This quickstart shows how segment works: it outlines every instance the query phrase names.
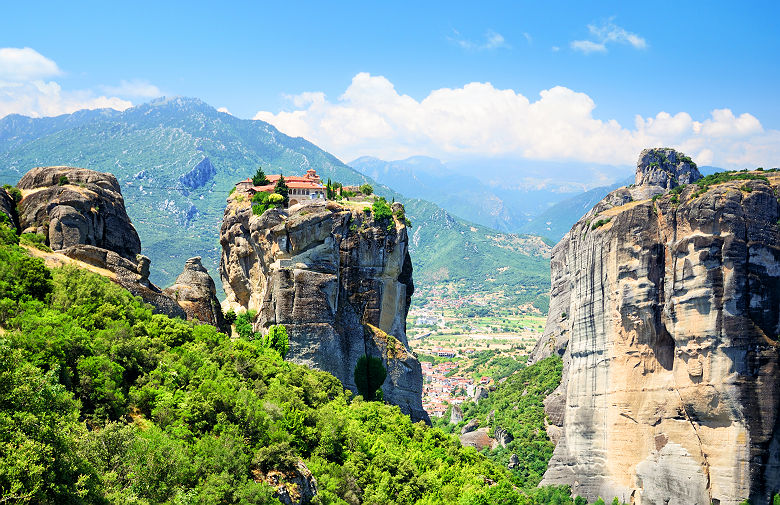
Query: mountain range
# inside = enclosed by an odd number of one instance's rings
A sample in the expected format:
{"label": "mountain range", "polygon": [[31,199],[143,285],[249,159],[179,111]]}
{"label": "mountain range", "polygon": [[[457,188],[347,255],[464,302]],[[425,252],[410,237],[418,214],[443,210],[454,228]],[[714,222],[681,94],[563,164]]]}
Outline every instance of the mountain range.
{"label": "mountain range", "polygon": [[[56,117],[38,118],[10,115],[0,119],[0,183],[14,184],[32,167],[60,165],[78,166],[115,174],[121,186],[128,212],[144,244],[143,253],[152,259],[151,281],[166,287],[172,283],[187,258],[198,255],[212,273],[217,272],[220,250],[218,240],[227,194],[235,183],[253,174],[259,165],[268,173],[299,174],[314,167],[322,178],[349,184],[372,183],[377,194],[406,203],[406,214],[413,222],[411,249],[417,285],[423,290],[443,281],[470,291],[501,289],[521,303],[535,301],[549,289],[549,244],[536,237],[524,237],[503,233],[452,215],[437,205],[421,199],[406,198],[398,188],[393,189],[357,171],[303,138],[287,136],[263,121],[241,119],[219,111],[198,99],[175,97],[156,100],[121,112],[109,109],[81,111]],[[468,216],[468,206],[462,212]]]}

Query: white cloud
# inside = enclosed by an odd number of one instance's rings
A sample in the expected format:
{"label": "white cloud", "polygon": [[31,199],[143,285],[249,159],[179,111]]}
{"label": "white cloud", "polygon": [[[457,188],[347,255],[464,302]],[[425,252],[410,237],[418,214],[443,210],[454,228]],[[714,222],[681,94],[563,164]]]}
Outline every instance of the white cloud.
{"label": "white cloud", "polygon": [[0,48],[0,82],[11,82],[26,81],[59,75],[62,73],[55,62],[45,57],[33,49],[28,47],[23,48]]}
{"label": "white cloud", "polygon": [[124,80],[121,81],[119,86],[102,86],[101,88],[105,93],[110,94],[128,97],[151,98],[156,98],[164,95],[158,87],[144,80],[135,79],[130,81]]}
{"label": "white cloud", "polygon": [[[462,48],[469,51],[476,51],[491,50],[501,48],[508,48],[510,47],[502,35],[492,30],[488,30],[485,34],[483,40],[479,41],[475,41],[463,38],[457,30],[453,30],[453,36],[448,37],[448,40]],[[524,34],[527,38],[531,36]]]}
{"label": "white cloud", "polygon": [[229,109],[225,107],[221,107],[216,110],[219,112],[225,113],[231,115],[233,114],[228,110]]}
{"label": "white cloud", "polygon": [[288,98],[296,108],[276,114],[261,110],[254,117],[273,124],[287,134],[306,138],[346,160],[366,155],[397,159],[420,154],[449,159],[472,155],[544,160],[566,160],[604,164],[633,165],[640,151],[647,147],[670,146],[679,148],[702,163],[714,163],[728,168],[748,166],[776,166],[780,157],[780,131],[763,129],[757,118],[747,113],[735,115],[728,109],[714,110],[708,118],[698,121],[685,112],[671,114],[662,111],[652,117],[636,117],[633,128],[626,128],[614,120],[603,120],[592,115],[596,105],[588,95],[560,86],[541,91],[537,99],[532,100],[510,89],[499,89],[488,83],[472,82],[460,88],[443,88],[431,91],[421,102],[399,93],[386,77],[360,73],[354,77],[351,84],[334,103],[322,93],[310,92]]}
{"label": "white cloud", "polygon": [[599,26],[595,25],[588,25],[589,31],[593,40],[575,40],[570,43],[571,48],[586,54],[597,52],[606,52],[608,44],[614,43],[630,45],[636,49],[645,49],[647,46],[646,40],[642,37],[634,33],[629,32],[613,23],[610,19],[609,21]]}
{"label": "white cloud", "polygon": [[45,79],[63,75],[57,64],[31,48],[0,48],[0,118],[12,113],[17,113],[35,117],[50,116],[73,112],[82,109],[110,108],[122,110],[132,106],[131,102],[115,96],[120,88],[133,93],[122,93],[123,96],[149,96],[142,93],[150,93],[153,89],[159,92],[153,85],[139,81],[125,81],[117,88],[104,88],[104,94],[98,94],[91,90],[64,90],[58,82]]}

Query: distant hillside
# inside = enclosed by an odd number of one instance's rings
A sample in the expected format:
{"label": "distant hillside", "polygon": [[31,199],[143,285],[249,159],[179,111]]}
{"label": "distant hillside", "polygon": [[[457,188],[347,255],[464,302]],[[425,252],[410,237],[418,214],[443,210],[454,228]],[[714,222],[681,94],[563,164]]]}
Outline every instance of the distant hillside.
{"label": "distant hillside", "polygon": [[477,223],[503,231],[512,231],[523,218],[523,214],[518,208],[517,202],[499,197],[494,190],[474,177],[452,174],[441,161],[433,158],[418,156],[396,161],[387,161],[365,156],[352,161],[348,164],[365,175],[411,198],[421,198],[435,203],[451,213]]}
{"label": "distant hillside", "polygon": [[531,219],[519,229],[524,233],[543,236],[555,242],[559,241],[583,215],[589,211],[596,203],[601,201],[610,191],[631,183],[625,181],[609,186],[599,187],[571,197],[557,203],[541,214]]}
{"label": "distant hillside", "polygon": [[[252,174],[261,165],[267,173],[297,174],[312,166],[323,177],[349,184],[372,183],[378,194],[404,202],[401,194],[352,169],[333,156],[302,138],[289,137],[263,121],[243,120],[219,111],[197,99],[173,98],[158,100],[120,112],[111,110],[85,111],[53,118],[29,118],[13,115],[0,119],[0,183],[15,184],[24,173],[35,166],[72,165],[113,173],[120,182],[129,214],[141,237],[145,253],[152,259],[152,281],[161,286],[170,285],[188,257],[200,255],[211,274],[216,274],[220,251],[218,237],[227,194],[236,182]],[[422,201],[409,201],[407,213],[415,227],[412,232],[417,238],[412,254],[416,281],[421,287],[442,277],[443,267],[449,272],[444,278],[475,290],[492,288],[497,281],[517,292],[533,291],[532,299],[549,288],[548,260],[537,254],[524,254],[524,245],[540,241],[501,234],[451,216],[435,205]],[[533,278],[532,288],[522,285],[523,280]],[[510,246],[488,247],[491,243],[514,244]]]}

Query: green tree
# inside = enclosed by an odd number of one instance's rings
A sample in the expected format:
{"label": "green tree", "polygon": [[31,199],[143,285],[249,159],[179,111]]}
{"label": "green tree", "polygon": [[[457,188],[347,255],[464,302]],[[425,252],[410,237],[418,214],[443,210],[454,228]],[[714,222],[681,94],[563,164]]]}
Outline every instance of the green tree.
{"label": "green tree", "polygon": [[283,203],[286,208],[289,202],[289,189],[285,181],[283,176],[280,177],[276,184],[274,188],[274,193],[281,195],[284,199]]}
{"label": "green tree", "polygon": [[390,219],[392,216],[392,210],[390,206],[387,202],[385,198],[381,197],[377,197],[374,201],[372,205],[373,216],[376,221],[380,221]]}
{"label": "green tree", "polygon": [[267,178],[262,168],[263,167],[258,167],[258,168],[255,174],[252,178],[252,182],[254,186],[262,186],[267,185],[271,182]]}
{"label": "green tree", "polygon": [[373,192],[373,188],[369,183],[368,185],[367,183],[360,186],[359,189],[362,194],[367,196],[372,194]]}
{"label": "green tree", "polygon": [[285,325],[274,325],[270,327],[268,332],[263,339],[263,343],[264,347],[272,349],[278,352],[282,358],[285,358],[289,350],[289,337]]}
{"label": "green tree", "polygon": [[377,391],[385,381],[387,373],[381,359],[376,357],[363,355],[357,362],[354,372],[354,380],[359,393],[367,401],[374,401],[377,396]]}

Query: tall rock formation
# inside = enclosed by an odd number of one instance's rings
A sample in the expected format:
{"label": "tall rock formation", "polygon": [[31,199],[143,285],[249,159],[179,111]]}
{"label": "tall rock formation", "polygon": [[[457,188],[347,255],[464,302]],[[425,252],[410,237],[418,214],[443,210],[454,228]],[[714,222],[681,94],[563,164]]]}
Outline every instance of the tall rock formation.
{"label": "tall rock formation", "polygon": [[229,198],[221,230],[222,255],[220,273],[227,298],[223,305],[223,309],[258,310],[256,329],[263,330],[274,324],[285,324],[290,337],[289,360],[333,373],[349,389],[356,392],[354,372],[358,359],[364,355],[381,357],[387,370],[387,378],[382,388],[385,400],[398,406],[415,420],[430,421],[421,404],[422,382],[421,366],[409,349],[406,336],[406,318],[413,289],[411,261],[408,252],[407,230],[402,218],[403,208],[400,204],[393,204],[394,217],[377,221],[361,206],[342,206],[333,202],[316,201],[292,206],[289,210],[271,209],[259,216],[254,215],[246,195],[236,193]]}
{"label": "tall rock formation", "polygon": [[706,180],[682,187],[683,181],[694,182],[702,177],[686,157],[671,150],[645,150],[640,157],[635,186],[615,190],[583,217],[554,249],[552,261],[552,291],[547,326],[531,357],[534,362],[554,352],[564,357],[564,377],[560,388],[546,400],[551,438],[560,436],[542,484],[570,484],[574,493],[594,499],[600,496],[638,504],[736,505],[749,498],[754,505],[765,505],[780,488],[780,239],[779,173],[742,173],[754,180]]}
{"label": "tall rock formation", "polygon": [[165,289],[163,293],[177,301],[187,315],[187,319],[200,321],[202,323],[212,325],[223,331],[229,332],[229,327],[226,323],[216,293],[216,285],[201,261],[201,257],[193,257],[186,261],[183,271],[177,278],[173,285]]}
{"label": "tall rock formation", "polygon": [[36,232],[45,236],[48,244],[54,251],[80,244],[86,244],[113,251],[132,262],[141,251],[140,239],[127,214],[119,185],[114,175],[81,168],[65,167],[39,167],[31,170],[20,179],[17,187],[24,192],[24,198],[20,204],[20,222],[22,230]]}
{"label": "tall rock formation", "polygon": [[[170,316],[200,320],[221,327],[222,315],[215,297],[214,283],[204,268],[189,261],[177,282],[176,291],[171,294],[165,293],[149,281],[149,259],[141,254],[141,241],[127,214],[119,185],[114,175],[81,168],[57,166],[34,168],[22,177],[17,186],[24,196],[18,205],[19,228],[24,232],[41,234],[50,248],[69,257],[110,271],[117,283],[154,306],[156,311]],[[172,294],[182,293],[181,305]],[[216,313],[211,307],[217,307]]]}

